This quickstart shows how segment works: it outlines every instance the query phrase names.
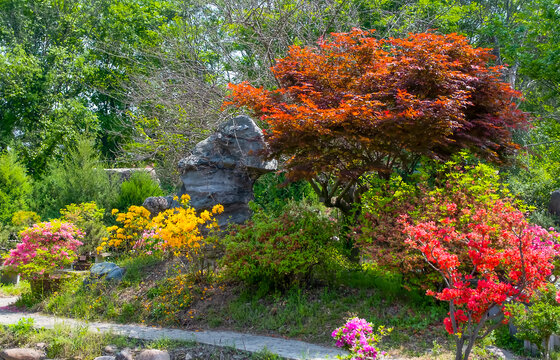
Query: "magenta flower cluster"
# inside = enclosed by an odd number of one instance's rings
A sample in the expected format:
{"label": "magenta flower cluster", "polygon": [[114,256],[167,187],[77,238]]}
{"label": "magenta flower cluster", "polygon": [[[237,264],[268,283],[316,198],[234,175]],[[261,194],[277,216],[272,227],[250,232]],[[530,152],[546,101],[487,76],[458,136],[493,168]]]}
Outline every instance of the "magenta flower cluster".
{"label": "magenta flower cluster", "polygon": [[46,276],[54,271],[72,263],[76,257],[76,250],[83,243],[78,240],[83,237],[83,234],[73,223],[63,222],[59,220],[54,220],[50,222],[44,222],[36,224],[24,230],[20,234],[21,241],[5,258],[4,265],[10,267],[14,268],[27,277]]}
{"label": "magenta flower cluster", "polygon": [[336,346],[348,350],[351,354],[345,359],[356,360],[374,360],[380,355],[385,355],[385,352],[380,352],[376,346],[380,339],[380,337],[389,333],[391,329],[386,330],[382,327],[378,328],[377,334],[373,332],[372,324],[363,319],[355,317],[348,320],[344,326],[338,328],[332,332],[332,336],[336,341]]}

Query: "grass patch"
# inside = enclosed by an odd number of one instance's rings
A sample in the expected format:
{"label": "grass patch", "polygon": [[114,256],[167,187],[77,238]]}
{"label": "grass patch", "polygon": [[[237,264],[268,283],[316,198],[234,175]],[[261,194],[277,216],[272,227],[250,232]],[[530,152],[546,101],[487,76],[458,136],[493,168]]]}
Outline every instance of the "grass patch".
{"label": "grass patch", "polygon": [[194,359],[275,360],[283,359],[265,349],[256,353],[251,353],[228,347],[218,347],[196,343],[192,341],[181,341],[164,338],[152,341],[144,341],[111,334],[105,334],[89,332],[86,327],[71,327],[63,325],[56,325],[54,329],[34,329],[33,320],[24,318],[14,325],[8,326],[0,326],[0,348],[21,347],[35,348],[37,344],[42,343],[46,345],[44,349],[48,358],[90,360],[102,355],[106,345],[111,345],[119,349],[132,349],[133,354],[137,354],[144,349],[156,349],[168,351],[172,359],[178,359],[185,358],[185,354],[190,353],[195,355]]}
{"label": "grass patch", "polygon": [[0,297],[6,297],[19,296],[23,293],[31,291],[30,290],[30,285],[28,281],[23,280],[16,284],[0,284]]}
{"label": "grass patch", "polygon": [[147,256],[130,257],[124,258],[118,261],[117,261],[119,266],[124,267],[126,270],[120,286],[126,287],[135,285],[140,283],[145,277],[145,273],[147,269],[156,265],[162,263],[161,257],[153,255],[145,255]]}
{"label": "grass patch", "polygon": [[52,330],[42,329],[35,329],[33,326],[33,320],[24,318],[14,325],[6,327],[0,327],[0,348],[7,348],[12,346],[25,347],[35,347],[34,345],[38,343],[45,343],[47,346],[45,350],[48,358],[80,358],[84,360],[89,360],[101,355],[103,348],[106,344],[112,343],[116,337],[110,334],[90,333],[86,327],[70,327],[65,325],[57,324]]}

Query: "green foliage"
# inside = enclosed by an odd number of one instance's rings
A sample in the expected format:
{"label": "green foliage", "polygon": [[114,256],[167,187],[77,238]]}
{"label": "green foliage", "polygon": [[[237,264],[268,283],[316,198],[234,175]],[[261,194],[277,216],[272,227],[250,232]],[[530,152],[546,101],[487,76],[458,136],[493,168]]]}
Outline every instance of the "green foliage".
{"label": "green foliage", "polygon": [[34,319],[32,318],[22,318],[15,324],[7,326],[10,330],[12,332],[18,337],[29,337],[34,331],[35,333],[34,326]]}
{"label": "green foliage", "polygon": [[60,210],[62,220],[70,222],[77,226],[84,234],[84,237],[80,241],[84,244],[78,249],[79,254],[83,254],[94,253],[102,238],[109,235],[103,222],[104,213],[104,209],[99,209],[95,202],[87,202],[89,203],[71,204]]}
{"label": "green foliage", "polygon": [[40,218],[38,214],[32,211],[19,210],[14,213],[12,217],[12,221],[10,225],[2,225],[0,222],[0,251],[6,251],[14,247],[18,240],[18,235],[20,231],[36,223],[40,222]]}
{"label": "green foliage", "polygon": [[517,354],[522,354],[524,351],[524,346],[523,341],[511,335],[510,332],[509,326],[505,325],[501,326],[494,330],[492,332],[489,336],[488,340],[492,342],[495,346],[512,351]]}
{"label": "green foliage", "polygon": [[94,140],[86,138],[81,138],[74,147],[70,149],[62,161],[54,161],[50,163],[46,176],[40,180],[34,188],[35,210],[45,219],[51,219],[59,216],[59,210],[70,204],[84,203],[93,201],[100,207],[108,210],[116,197],[116,182],[104,171],[104,167],[94,146]]}
{"label": "green foliage", "polygon": [[534,297],[528,306],[522,303],[516,303],[507,305],[506,310],[511,313],[511,319],[517,328],[517,332],[515,336],[520,339],[527,340],[536,345],[543,354],[545,359],[549,359],[549,351],[548,347],[550,335],[560,333],[560,305],[556,299],[557,290],[554,285],[550,285],[542,290]]}
{"label": "green foliage", "polygon": [[548,207],[551,192],[560,189],[560,141],[560,124],[555,121],[541,121],[536,122],[536,128],[520,138],[520,142],[529,146],[528,150],[517,157],[517,164],[506,171],[504,175],[513,194],[535,209],[530,217],[532,221],[544,227],[560,226],[560,218],[551,216],[548,212]]}
{"label": "green foliage", "polygon": [[118,197],[116,202],[116,206],[119,210],[124,211],[133,205],[141,206],[146,198],[152,196],[159,196],[163,195],[163,192],[157,183],[148,172],[142,171],[138,171],[133,173],[130,179],[122,183]]}
{"label": "green foliage", "polygon": [[126,258],[119,262],[119,266],[126,268],[126,272],[124,276],[123,281],[130,285],[139,283],[144,277],[149,268],[161,263],[161,257],[154,255],[142,255],[138,256]]}
{"label": "green foliage", "polygon": [[14,213],[19,210],[24,210],[28,208],[29,203],[32,190],[31,179],[27,176],[25,167],[18,161],[16,153],[12,151],[0,153],[0,224],[6,224],[10,222]]}
{"label": "green foliage", "polygon": [[0,284],[0,297],[3,296],[9,297],[12,296],[19,296],[24,293],[30,291],[30,285],[28,281],[24,280],[20,280],[17,284]]}
{"label": "green foliage", "polygon": [[314,201],[317,197],[310,184],[305,181],[300,181],[288,183],[284,173],[279,174],[269,173],[258,178],[253,187],[255,201],[254,202],[268,212],[278,212],[285,206],[286,202],[290,200],[298,202],[306,199]]}
{"label": "green foliage", "polygon": [[223,239],[226,251],[222,263],[226,268],[226,273],[229,277],[251,284],[267,285],[273,288],[285,288],[295,285],[305,286],[311,283],[315,275],[329,273],[336,269],[340,256],[340,245],[335,239],[338,234],[338,224],[322,209],[305,202],[296,203],[291,201],[278,215],[272,214],[260,209],[256,209],[252,219],[248,224],[237,227]]}

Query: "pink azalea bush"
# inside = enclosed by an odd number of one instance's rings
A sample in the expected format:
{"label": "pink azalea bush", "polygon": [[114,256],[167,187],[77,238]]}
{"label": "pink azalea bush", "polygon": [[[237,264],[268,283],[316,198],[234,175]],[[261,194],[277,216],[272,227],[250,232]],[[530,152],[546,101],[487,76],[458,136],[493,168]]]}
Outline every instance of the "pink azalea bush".
{"label": "pink azalea bush", "polygon": [[338,328],[332,332],[332,336],[336,341],[336,346],[348,350],[351,354],[341,359],[360,360],[374,360],[381,356],[386,354],[378,350],[377,345],[382,337],[390,333],[392,329],[385,329],[382,325],[377,329],[377,333],[373,332],[372,324],[363,319],[355,317],[347,320],[344,326]]}
{"label": "pink azalea bush", "polygon": [[24,278],[33,279],[44,278],[48,277],[55,271],[71,264],[76,258],[76,250],[82,243],[79,239],[83,238],[83,234],[76,226],[71,223],[58,220],[49,221],[36,224],[24,230],[20,234],[21,241],[5,258],[4,265],[13,268],[21,274]]}

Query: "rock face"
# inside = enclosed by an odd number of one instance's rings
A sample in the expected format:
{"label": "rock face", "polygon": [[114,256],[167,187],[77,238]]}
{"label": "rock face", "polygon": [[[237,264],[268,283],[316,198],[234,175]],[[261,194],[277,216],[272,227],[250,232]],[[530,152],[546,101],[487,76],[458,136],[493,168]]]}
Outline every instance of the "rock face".
{"label": "rock face", "polygon": [[191,199],[190,205],[199,210],[208,210],[218,203],[224,206],[224,213],[217,217],[220,225],[228,223],[244,223],[250,216],[248,202],[253,199],[253,183],[262,174],[275,170],[277,166],[277,161],[264,161],[262,155],[266,148],[262,131],[248,116],[238,116],[220,126],[218,131],[205,140],[197,144],[189,156],[179,161],[179,169],[183,185],[179,195],[186,194],[190,195]]}
{"label": "rock face", "polygon": [[27,348],[15,348],[11,349],[6,349],[0,352],[0,359],[7,360],[39,360],[45,358],[44,353],[38,350]]}
{"label": "rock face", "polygon": [[552,192],[548,208],[549,212],[554,215],[560,216],[560,190],[555,190],[557,191]]}

